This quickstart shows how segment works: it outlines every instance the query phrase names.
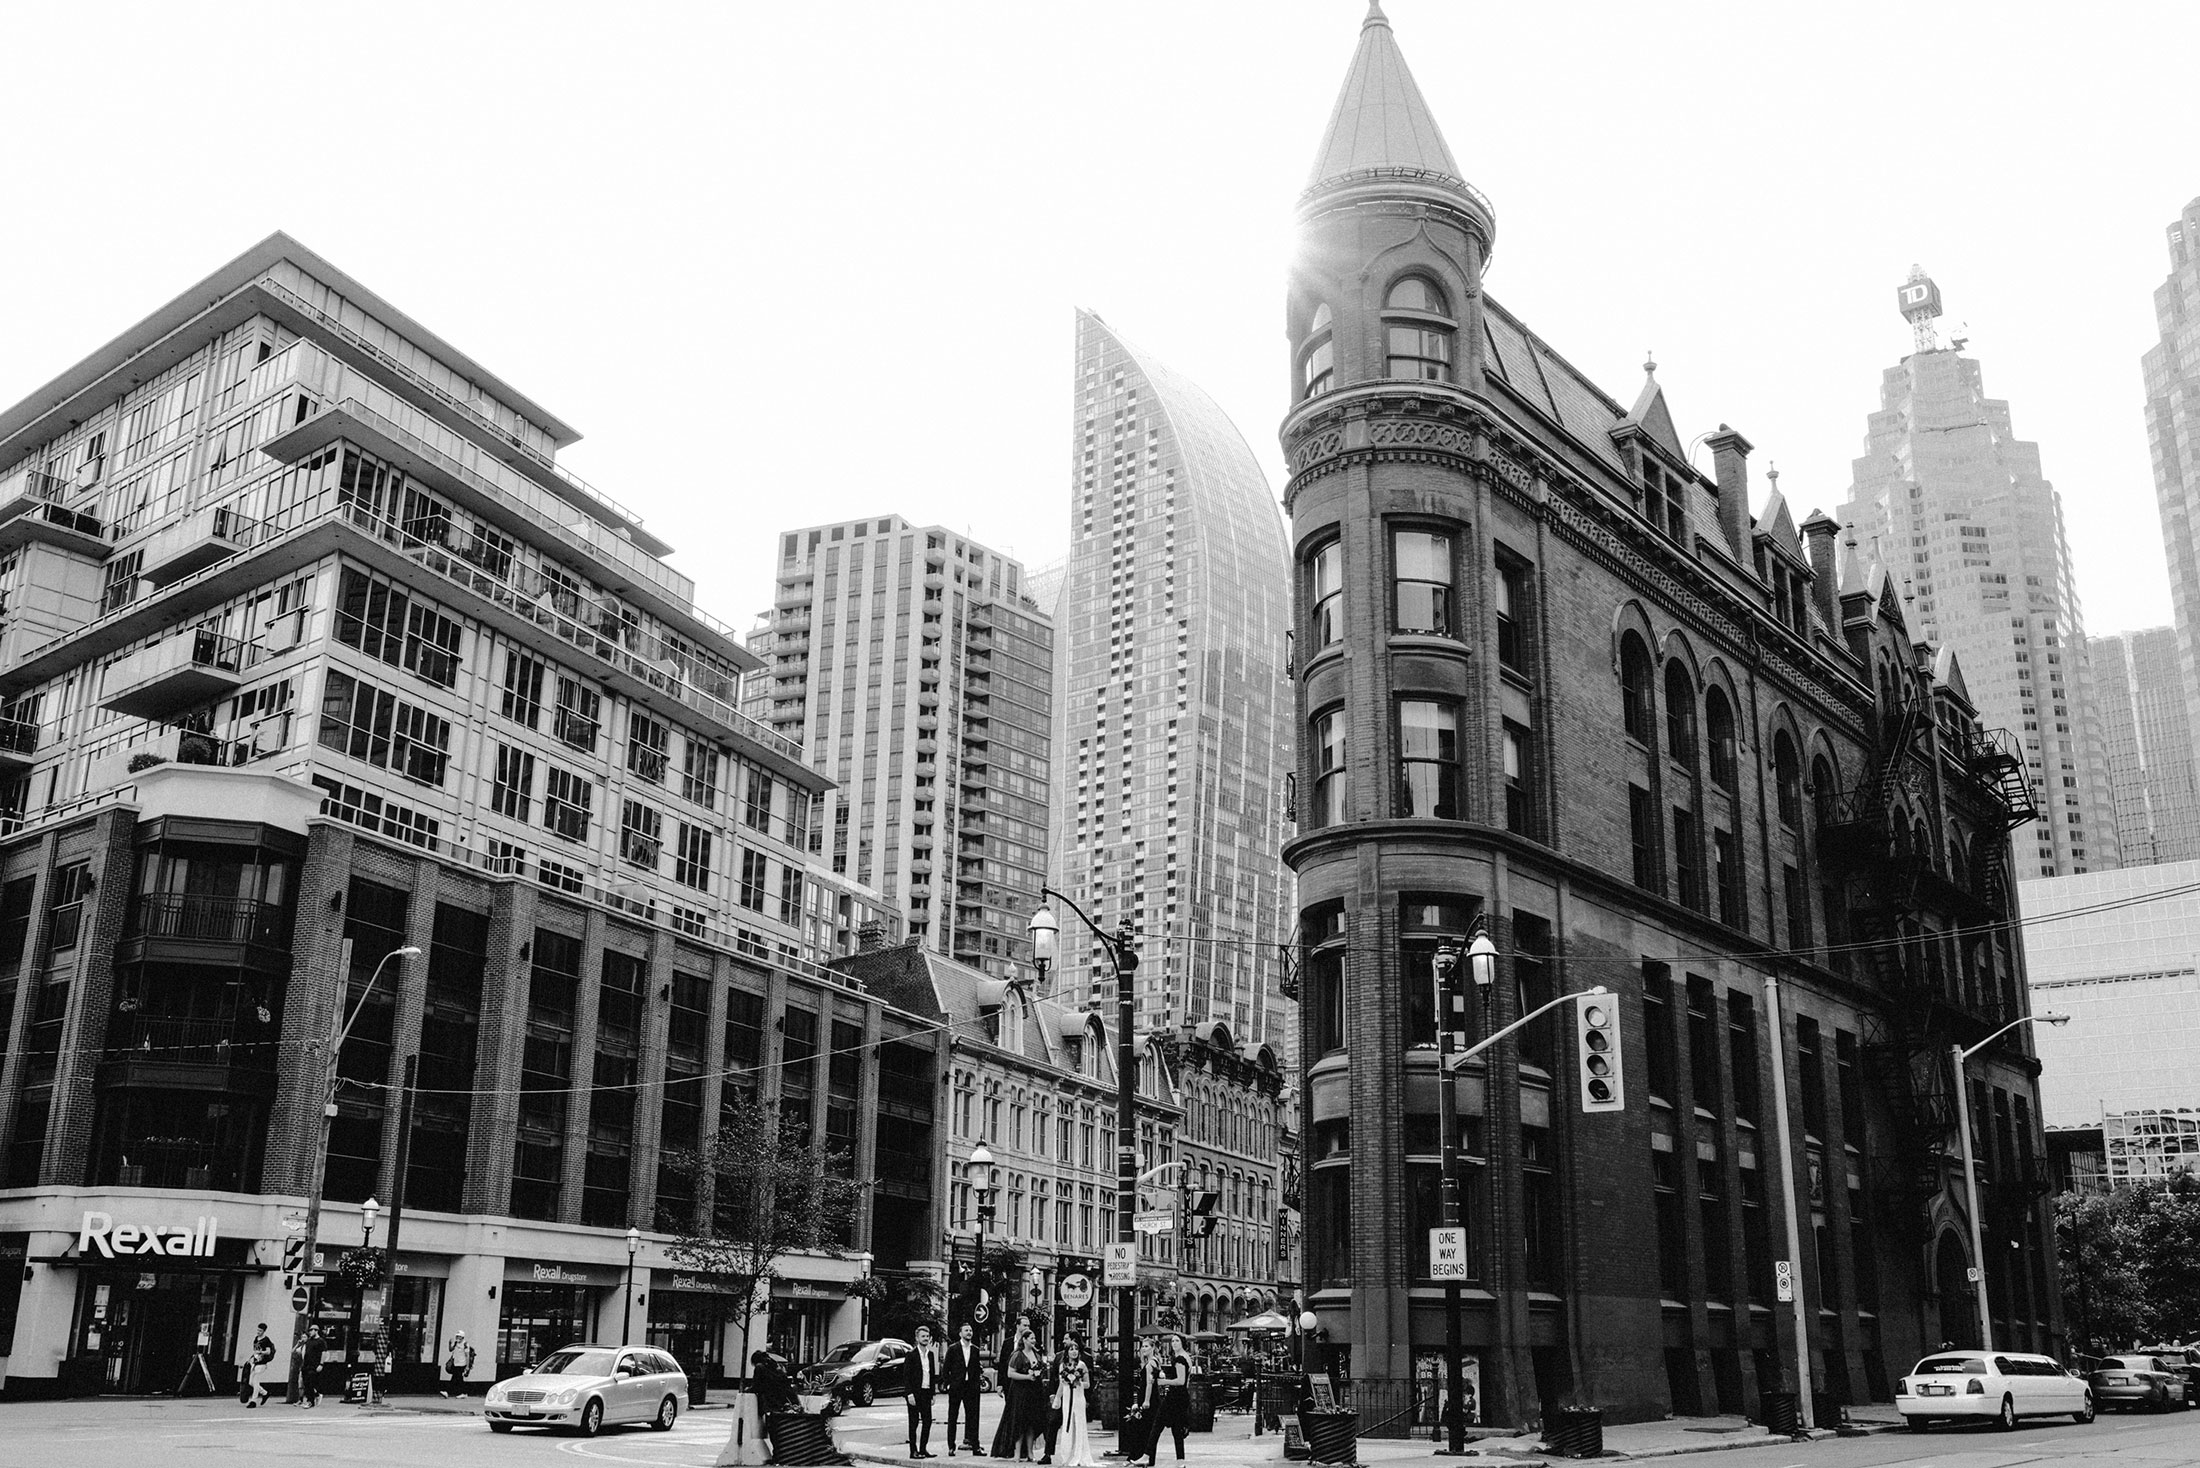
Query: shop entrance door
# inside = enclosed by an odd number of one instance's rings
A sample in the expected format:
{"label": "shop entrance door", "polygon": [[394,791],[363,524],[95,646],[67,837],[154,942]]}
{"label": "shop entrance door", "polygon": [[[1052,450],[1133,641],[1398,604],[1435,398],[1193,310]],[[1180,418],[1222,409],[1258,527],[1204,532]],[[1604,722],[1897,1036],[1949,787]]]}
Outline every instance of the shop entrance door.
{"label": "shop entrance door", "polygon": [[[207,1378],[194,1370],[194,1357],[204,1353],[210,1375],[226,1360],[227,1323],[223,1315],[224,1285],[217,1277],[192,1274],[127,1274],[105,1277],[106,1319],[86,1322],[103,1337],[96,1349],[105,1357],[102,1390],[119,1393],[204,1395],[214,1388]],[[209,1345],[199,1346],[203,1329]]]}

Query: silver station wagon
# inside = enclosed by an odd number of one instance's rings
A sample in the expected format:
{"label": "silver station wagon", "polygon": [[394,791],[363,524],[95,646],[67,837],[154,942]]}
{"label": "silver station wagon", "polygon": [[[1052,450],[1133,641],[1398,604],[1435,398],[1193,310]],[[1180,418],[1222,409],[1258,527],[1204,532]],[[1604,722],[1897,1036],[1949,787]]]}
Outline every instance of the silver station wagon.
{"label": "silver station wagon", "polygon": [[687,1392],[687,1377],[668,1353],[648,1347],[578,1344],[552,1352],[525,1373],[496,1383],[487,1394],[483,1413],[492,1432],[505,1433],[524,1425],[556,1427],[591,1437],[609,1423],[645,1423],[658,1432],[672,1429]]}

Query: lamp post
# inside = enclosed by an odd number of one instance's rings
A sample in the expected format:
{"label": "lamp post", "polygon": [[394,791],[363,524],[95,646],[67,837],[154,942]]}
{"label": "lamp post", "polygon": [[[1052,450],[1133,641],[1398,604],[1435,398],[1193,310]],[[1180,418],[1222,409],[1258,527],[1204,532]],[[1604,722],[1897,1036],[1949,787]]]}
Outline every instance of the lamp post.
{"label": "lamp post", "polygon": [[1971,1132],[1966,1074],[1967,1061],[2005,1033],[2024,1025],[2040,1022],[2059,1027],[2070,1021],[2069,1014],[2052,1013],[2025,1016],[2007,1023],[1971,1047],[1952,1046],[1961,1153],[1967,1192],[1970,1243],[1977,1279],[1976,1299],[1982,1351],[1990,1354],[1994,1349]]}
{"label": "lamp post", "polygon": [[[360,1357],[361,1336],[370,1324],[365,1318],[364,1306],[369,1292],[365,1285],[355,1285],[350,1358],[352,1364],[356,1365]],[[362,1254],[371,1254],[373,1233],[380,1207],[378,1201],[370,1196],[361,1206],[363,1240]],[[379,1326],[379,1320],[371,1323]]]}
{"label": "lamp post", "polygon": [[[1116,1245],[1129,1248],[1135,1261],[1136,1236],[1133,1224],[1137,1206],[1136,1095],[1136,1052],[1133,1038],[1134,1008],[1131,986],[1138,960],[1127,925],[1111,937],[1069,897],[1044,886],[1040,896],[1059,900],[1082,922],[1108,954],[1114,975],[1117,1007],[1116,1042],[1117,1115],[1116,1134],[1118,1192]],[[1117,1377],[1120,1400],[1127,1402],[1136,1369],[1134,1343],[1136,1279],[1117,1288],[1118,1336]],[[1033,944],[1034,963],[1043,971],[1055,958],[1059,925],[1051,909],[1043,905],[1031,917],[1028,928]]]}
{"label": "lamp post", "polygon": [[642,1242],[638,1228],[630,1226],[625,1235],[627,1258],[621,1340],[622,1347],[629,1343],[633,1300],[633,1280],[635,1260]]}
{"label": "lamp post", "polygon": [[[306,1270],[314,1270],[331,1124],[336,1113],[335,1094],[338,1060],[343,1044],[375,988],[384,967],[393,960],[421,954],[422,949],[409,945],[392,950],[377,964],[357,1004],[338,1027],[337,1020],[343,1014],[345,980],[349,977],[352,940],[346,937],[340,944],[340,982],[330,1017],[331,1028],[337,1030],[328,1046],[321,1084],[322,1117],[314,1158],[303,1239],[302,1259]],[[298,1356],[293,1353],[285,1400],[293,1404],[303,1399]]]}
{"label": "lamp post", "polygon": [[[1459,1230],[1463,1224],[1460,1194],[1456,1073],[1452,1050],[1465,1025],[1464,997],[1454,983],[1460,954],[1457,944],[1447,944],[1437,949],[1432,966],[1435,1017],[1438,1031],[1440,1095],[1441,1219],[1447,1229]],[[1455,1272],[1445,1277],[1446,1430],[1448,1455],[1461,1455],[1465,1449],[1462,1407],[1464,1391],[1460,1277]],[[1470,943],[1465,950],[1471,976],[1486,1013],[1495,979],[1498,950],[1488,934],[1486,921],[1477,917]]]}
{"label": "lamp post", "polygon": [[1303,1311],[1297,1318],[1300,1335],[1301,1370],[1309,1379],[1314,1373],[1314,1334],[1319,1324],[1317,1315],[1310,1308]]}
{"label": "lamp post", "polygon": [[[985,1268],[983,1240],[988,1232],[996,1210],[993,1191],[994,1157],[982,1139],[971,1153],[964,1169],[973,1189],[977,1230],[973,1237],[973,1256],[972,1279],[983,1277]],[[976,1334],[982,1345],[993,1324],[990,1319],[980,1318],[972,1322],[979,1328]],[[985,1309],[982,1301],[977,1309]]]}

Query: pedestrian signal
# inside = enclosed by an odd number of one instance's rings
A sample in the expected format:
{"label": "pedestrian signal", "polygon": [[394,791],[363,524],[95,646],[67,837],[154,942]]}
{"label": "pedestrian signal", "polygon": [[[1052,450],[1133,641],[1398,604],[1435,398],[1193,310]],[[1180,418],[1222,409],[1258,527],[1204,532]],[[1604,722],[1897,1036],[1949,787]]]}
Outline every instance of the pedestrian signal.
{"label": "pedestrian signal", "polygon": [[1584,994],[1577,997],[1578,1056],[1581,1106],[1585,1113],[1619,1111],[1625,1108],[1622,1063],[1616,997],[1608,994]]}

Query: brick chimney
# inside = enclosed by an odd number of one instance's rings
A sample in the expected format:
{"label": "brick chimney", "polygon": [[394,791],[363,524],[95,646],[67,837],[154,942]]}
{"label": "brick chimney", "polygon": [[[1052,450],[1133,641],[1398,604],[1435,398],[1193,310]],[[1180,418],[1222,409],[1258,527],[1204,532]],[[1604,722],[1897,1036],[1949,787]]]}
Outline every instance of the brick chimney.
{"label": "brick chimney", "polygon": [[884,925],[876,921],[867,921],[857,928],[858,953],[871,953],[879,951],[886,947],[886,931]]}
{"label": "brick chimney", "polygon": [[1801,527],[1814,575],[1813,598],[1828,630],[1838,635],[1842,627],[1839,609],[1837,543],[1840,531],[1839,525],[1822,511],[1815,511]]}
{"label": "brick chimney", "polygon": [[1731,553],[1745,566],[1750,564],[1747,457],[1754,445],[1723,422],[1706,440],[1713,452],[1717,487],[1719,520]]}

